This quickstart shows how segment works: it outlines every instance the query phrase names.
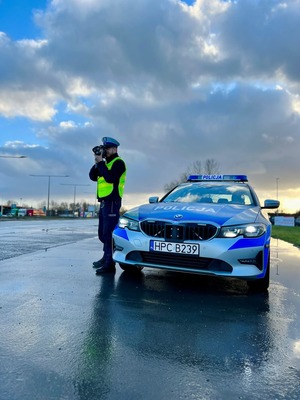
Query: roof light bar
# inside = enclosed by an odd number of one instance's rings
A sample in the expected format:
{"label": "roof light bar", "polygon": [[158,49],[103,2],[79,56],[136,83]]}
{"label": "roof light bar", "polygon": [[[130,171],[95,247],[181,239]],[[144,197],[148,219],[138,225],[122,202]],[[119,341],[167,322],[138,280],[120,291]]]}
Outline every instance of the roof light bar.
{"label": "roof light bar", "polygon": [[191,175],[188,177],[188,181],[230,181],[247,182],[248,180],[247,176],[245,175]]}

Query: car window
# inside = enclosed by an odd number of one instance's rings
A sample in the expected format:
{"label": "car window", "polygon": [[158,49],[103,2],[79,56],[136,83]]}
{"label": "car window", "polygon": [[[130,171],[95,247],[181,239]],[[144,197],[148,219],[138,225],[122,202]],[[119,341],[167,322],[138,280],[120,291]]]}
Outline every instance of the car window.
{"label": "car window", "polygon": [[253,205],[254,201],[250,190],[248,186],[243,184],[240,185],[235,183],[231,184],[230,183],[206,182],[198,182],[194,183],[182,184],[175,188],[161,200],[164,202],[189,202],[212,203],[218,204],[249,205]]}

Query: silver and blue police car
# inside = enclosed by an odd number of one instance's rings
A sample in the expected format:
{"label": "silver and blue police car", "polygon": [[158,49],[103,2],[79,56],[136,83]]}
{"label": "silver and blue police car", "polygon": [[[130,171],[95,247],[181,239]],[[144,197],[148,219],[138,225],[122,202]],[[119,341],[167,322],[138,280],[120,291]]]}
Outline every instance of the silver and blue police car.
{"label": "silver and blue police car", "polygon": [[249,287],[255,290],[264,291],[268,289],[270,276],[270,254],[271,224],[265,210],[279,208],[279,200],[265,200],[262,207],[254,190],[248,183],[247,175],[191,175],[186,182],[177,186],[159,200],[158,197],[151,197],[148,204],[141,205],[126,212],[119,220],[118,225],[113,233],[114,250],[113,257],[124,271],[137,271],[145,267],[190,273],[202,274],[243,279],[247,281]]}

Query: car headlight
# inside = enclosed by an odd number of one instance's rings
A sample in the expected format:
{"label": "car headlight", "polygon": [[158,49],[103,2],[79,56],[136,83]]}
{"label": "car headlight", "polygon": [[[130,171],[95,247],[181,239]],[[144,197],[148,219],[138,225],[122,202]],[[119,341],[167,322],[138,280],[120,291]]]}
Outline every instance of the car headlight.
{"label": "car headlight", "polygon": [[125,217],[124,216],[119,218],[118,227],[123,229],[128,228],[129,230],[140,231],[139,222]]}
{"label": "car headlight", "polygon": [[244,225],[234,226],[230,226],[222,227],[220,231],[219,237],[226,238],[234,238],[238,236],[242,236],[248,238],[252,238],[262,236],[265,232],[267,227],[263,224],[246,224]]}

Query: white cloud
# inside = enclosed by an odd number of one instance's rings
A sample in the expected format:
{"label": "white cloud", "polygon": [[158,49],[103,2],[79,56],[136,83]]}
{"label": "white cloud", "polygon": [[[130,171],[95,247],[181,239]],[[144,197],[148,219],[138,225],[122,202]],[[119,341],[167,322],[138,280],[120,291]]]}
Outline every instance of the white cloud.
{"label": "white cloud", "polygon": [[37,144],[26,144],[25,142],[21,141],[8,141],[4,143],[4,149],[18,149],[21,147],[24,149],[31,149],[37,148],[41,147]]}
{"label": "white cloud", "polygon": [[30,91],[20,90],[12,88],[11,90],[4,90],[0,91],[0,115],[9,118],[17,116],[21,116],[38,121],[50,121],[56,113],[56,109],[54,107],[54,100],[57,98],[53,92],[48,92],[41,93],[38,91]]}
{"label": "white cloud", "polygon": [[62,128],[67,129],[76,127],[76,123],[75,125],[74,121],[63,121],[61,122],[60,122],[59,126]]}
{"label": "white cloud", "polygon": [[293,349],[294,353],[297,358],[300,358],[300,340],[296,340],[293,345]]}

